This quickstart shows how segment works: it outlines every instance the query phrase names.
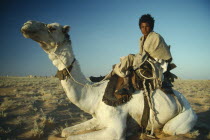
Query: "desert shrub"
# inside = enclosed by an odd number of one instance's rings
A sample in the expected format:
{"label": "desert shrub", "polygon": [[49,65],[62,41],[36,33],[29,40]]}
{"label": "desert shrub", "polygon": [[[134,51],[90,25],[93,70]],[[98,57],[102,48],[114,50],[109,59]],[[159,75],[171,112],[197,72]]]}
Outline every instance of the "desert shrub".
{"label": "desert shrub", "polygon": [[186,134],[185,135],[189,138],[194,138],[194,139],[198,137],[200,135],[199,130],[194,130],[190,132]]}
{"label": "desert shrub", "polygon": [[5,128],[0,127],[0,134],[5,135],[3,134],[7,134],[11,132],[11,129],[9,128],[3,129]]}
{"label": "desert shrub", "polygon": [[55,119],[52,117],[48,117],[47,121],[49,125],[50,124],[54,124],[55,123]]}
{"label": "desert shrub", "polygon": [[33,137],[37,137],[40,138],[44,133],[44,129],[45,125],[41,124],[43,125],[39,125],[37,121],[38,120],[34,120],[34,125],[32,131],[31,129],[32,135]]}
{"label": "desert shrub", "polygon": [[7,96],[6,99],[5,97],[1,105],[0,106],[0,110],[3,111],[7,110],[8,109],[13,105],[14,101],[9,99]]}
{"label": "desert shrub", "polygon": [[16,125],[21,126],[23,125],[26,118],[22,117],[23,116],[18,116],[16,119]]}
{"label": "desert shrub", "polygon": [[0,114],[0,118],[6,118],[8,113],[6,113],[3,111],[1,111]]}
{"label": "desert shrub", "polygon": [[59,127],[59,128],[54,129],[51,134],[54,135],[58,135],[56,136],[61,135],[61,133],[64,128],[63,127]]}
{"label": "desert shrub", "polygon": [[210,132],[209,132],[206,138],[209,139],[210,139]]}

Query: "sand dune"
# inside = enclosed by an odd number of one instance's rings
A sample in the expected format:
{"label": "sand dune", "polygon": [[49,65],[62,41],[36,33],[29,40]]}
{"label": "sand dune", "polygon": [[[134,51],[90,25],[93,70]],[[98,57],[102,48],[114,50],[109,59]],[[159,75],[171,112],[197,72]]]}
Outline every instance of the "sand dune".
{"label": "sand dune", "polygon": [[[37,77],[30,78],[28,77],[0,77],[0,139],[45,139],[52,138],[51,134],[52,135],[59,135],[63,128],[77,124],[91,118],[90,115],[82,111],[70,102],[66,96],[60,84],[59,80],[55,78]],[[176,80],[174,84],[174,89],[180,91],[188,100],[198,116],[198,121],[193,131],[185,135],[175,136],[167,136],[163,134],[159,133],[158,136],[163,140],[170,140],[174,139],[178,140],[189,139],[210,139],[210,80]],[[130,140],[136,140],[141,139],[139,135],[127,138]],[[144,139],[149,139],[151,138],[144,137]]]}

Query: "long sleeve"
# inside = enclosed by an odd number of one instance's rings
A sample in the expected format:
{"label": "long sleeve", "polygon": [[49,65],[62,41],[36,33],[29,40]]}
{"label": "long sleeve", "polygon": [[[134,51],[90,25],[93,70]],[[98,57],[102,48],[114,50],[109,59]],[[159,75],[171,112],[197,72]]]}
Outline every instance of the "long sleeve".
{"label": "long sleeve", "polygon": [[171,57],[170,49],[166,43],[165,42],[161,35],[158,34],[154,32],[151,32],[147,37],[145,41],[144,40],[144,44],[142,44],[142,40],[143,38],[139,39],[141,40],[141,42],[140,46],[142,50],[147,52],[152,58],[162,59],[165,60],[169,60]]}

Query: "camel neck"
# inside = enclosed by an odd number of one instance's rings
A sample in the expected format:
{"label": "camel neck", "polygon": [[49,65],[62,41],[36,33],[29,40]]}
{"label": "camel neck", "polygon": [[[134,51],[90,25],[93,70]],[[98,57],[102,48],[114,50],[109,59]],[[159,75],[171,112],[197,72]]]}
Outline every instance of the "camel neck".
{"label": "camel neck", "polygon": [[[72,52],[72,47],[69,40],[69,42],[65,42],[65,43],[57,47],[56,51],[52,53],[49,53],[49,57],[52,62],[57,68],[60,71],[67,68],[71,65],[72,65],[71,75],[73,76],[75,80],[84,84],[88,82],[87,81],[84,75],[81,71],[80,67],[77,60],[75,62],[75,57],[73,51]],[[75,63],[72,63],[73,62]]]}
{"label": "camel neck", "polygon": [[[58,46],[56,51],[54,53],[50,53],[49,56],[49,57],[54,65],[59,69],[57,70],[62,70],[72,64],[71,77],[70,75],[70,77],[65,80],[61,80],[61,83],[68,97],[71,101],[73,103],[78,106],[80,106],[80,102],[82,101],[81,95],[82,97],[82,89],[83,91],[85,87],[83,86],[81,86],[89,83],[84,75],[81,71],[80,67],[77,60],[73,63],[72,65],[73,60],[74,62],[75,57],[73,53],[72,48],[70,44],[65,44],[61,46]],[[78,83],[81,83],[81,85]]]}

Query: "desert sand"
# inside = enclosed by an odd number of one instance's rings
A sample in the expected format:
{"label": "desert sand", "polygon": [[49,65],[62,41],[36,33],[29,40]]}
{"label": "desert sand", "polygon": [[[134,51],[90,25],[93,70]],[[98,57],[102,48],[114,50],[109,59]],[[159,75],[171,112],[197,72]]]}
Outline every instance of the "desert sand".
{"label": "desert sand", "polygon": [[[63,128],[77,124],[85,121],[91,118],[90,115],[82,111],[69,101],[60,84],[59,80],[53,77],[0,77],[0,140],[9,139],[59,139],[59,136]],[[192,131],[187,134],[183,135],[173,136],[168,136],[158,131],[157,136],[162,140],[177,140],[198,139],[196,140],[210,139],[210,80],[176,80],[174,84],[174,89],[179,91],[187,98],[195,112],[197,113],[198,117],[198,121],[196,125]],[[128,138],[128,140],[138,140],[142,138],[150,140],[151,138],[140,136],[140,134]]]}

